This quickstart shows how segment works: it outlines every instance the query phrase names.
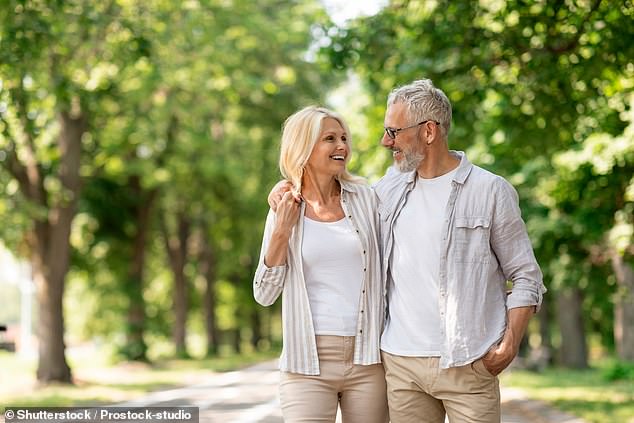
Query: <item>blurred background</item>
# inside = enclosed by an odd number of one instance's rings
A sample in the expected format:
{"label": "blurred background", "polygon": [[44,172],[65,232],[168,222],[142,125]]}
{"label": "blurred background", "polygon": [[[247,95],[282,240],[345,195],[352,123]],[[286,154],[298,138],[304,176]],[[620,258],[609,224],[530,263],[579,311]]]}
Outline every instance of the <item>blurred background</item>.
{"label": "blurred background", "polygon": [[[270,187],[281,177],[277,166],[281,125],[288,115],[308,104],[324,104],[340,112],[351,126],[354,157],[349,167],[372,183],[382,176],[392,157],[380,146],[386,97],[393,87],[427,77],[447,94],[455,109],[449,147],[467,152],[472,162],[507,178],[519,192],[523,213],[548,290],[541,311],[532,321],[514,372],[507,381],[591,421],[628,421],[634,413],[634,3],[629,0],[334,1],[136,0],[2,0],[0,10],[0,387],[0,397],[11,403],[64,405],[117,400],[116,388],[97,390],[99,370],[125,365],[126,369],[173,370],[171,362],[193,373],[211,368],[226,369],[277,356],[281,344],[280,303],[265,309],[252,300],[252,277],[257,262]],[[148,379],[145,389],[177,382],[178,372],[163,379]]]}

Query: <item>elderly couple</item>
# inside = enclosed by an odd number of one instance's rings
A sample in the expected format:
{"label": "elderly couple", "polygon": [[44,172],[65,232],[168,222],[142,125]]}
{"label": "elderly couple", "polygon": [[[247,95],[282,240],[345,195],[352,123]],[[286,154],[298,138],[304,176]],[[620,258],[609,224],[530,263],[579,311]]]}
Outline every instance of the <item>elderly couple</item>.
{"label": "elderly couple", "polygon": [[[530,318],[539,306],[545,289],[520,212],[516,191],[506,180],[470,163],[464,153],[447,149],[452,110],[448,97],[427,78],[393,90],[388,97],[383,145],[393,152],[394,165],[372,189],[345,169],[351,153],[350,133],[344,119],[330,110],[310,106],[290,116],[284,124],[279,165],[284,179],[269,194],[270,211],[266,222],[260,260],[254,279],[254,294],[258,304],[271,305],[283,294],[283,347],[280,363],[280,399],[285,422],[334,422],[338,405],[341,409],[343,422],[444,422],[446,414],[451,422],[500,422],[499,374],[513,361]],[[507,281],[513,288],[507,293]]]}

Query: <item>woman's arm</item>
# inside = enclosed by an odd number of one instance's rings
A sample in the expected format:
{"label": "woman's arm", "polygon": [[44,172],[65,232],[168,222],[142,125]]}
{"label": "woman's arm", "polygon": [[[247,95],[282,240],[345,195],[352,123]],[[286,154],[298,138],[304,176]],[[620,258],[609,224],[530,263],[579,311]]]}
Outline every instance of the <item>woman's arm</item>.
{"label": "woman's arm", "polygon": [[283,290],[287,267],[286,264],[289,240],[293,227],[296,223],[299,216],[299,206],[283,200],[284,205],[280,206],[276,215],[271,209],[267,218],[260,255],[259,262],[253,281],[253,290],[256,301],[260,304],[266,306],[272,305],[277,299]]}

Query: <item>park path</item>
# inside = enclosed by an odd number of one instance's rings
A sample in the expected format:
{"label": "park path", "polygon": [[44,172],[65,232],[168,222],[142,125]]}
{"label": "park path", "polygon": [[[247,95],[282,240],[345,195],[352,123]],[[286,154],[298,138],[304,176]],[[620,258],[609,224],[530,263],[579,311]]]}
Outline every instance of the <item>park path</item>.
{"label": "park path", "polygon": [[[283,423],[280,411],[277,386],[279,377],[275,361],[269,361],[241,370],[215,375],[203,383],[165,391],[159,391],[138,399],[115,405],[124,407],[163,406],[194,406],[200,408],[200,423]],[[527,399],[519,390],[501,386],[502,402],[502,423],[586,423],[582,420],[557,411],[543,403]]]}

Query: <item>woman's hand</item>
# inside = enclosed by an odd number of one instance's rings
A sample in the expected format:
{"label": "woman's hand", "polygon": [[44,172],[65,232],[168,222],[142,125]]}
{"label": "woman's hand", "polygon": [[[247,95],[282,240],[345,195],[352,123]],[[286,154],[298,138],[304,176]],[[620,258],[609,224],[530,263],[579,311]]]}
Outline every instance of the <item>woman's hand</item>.
{"label": "woman's hand", "polygon": [[267,200],[269,205],[273,211],[277,211],[278,204],[282,199],[283,195],[287,192],[291,192],[297,203],[301,203],[302,199],[300,194],[292,191],[292,185],[290,181],[282,180],[277,183],[272,189],[269,195]]}
{"label": "woman's hand", "polygon": [[264,264],[270,267],[277,266],[286,263],[287,254],[289,239],[293,228],[298,220],[300,209],[300,203],[295,200],[291,191],[286,191],[277,205],[276,220],[275,227],[272,233],[269,246],[264,259]]}
{"label": "woman's hand", "polygon": [[290,235],[291,230],[297,222],[299,216],[300,206],[300,202],[298,202],[291,191],[285,191],[277,205],[276,216],[276,226],[274,232],[278,232]]}

